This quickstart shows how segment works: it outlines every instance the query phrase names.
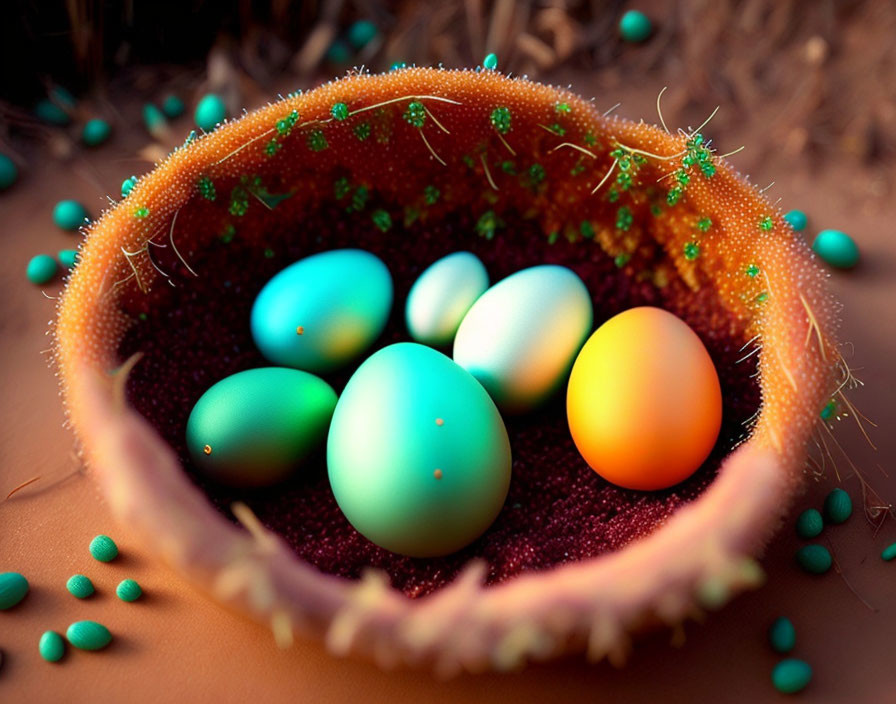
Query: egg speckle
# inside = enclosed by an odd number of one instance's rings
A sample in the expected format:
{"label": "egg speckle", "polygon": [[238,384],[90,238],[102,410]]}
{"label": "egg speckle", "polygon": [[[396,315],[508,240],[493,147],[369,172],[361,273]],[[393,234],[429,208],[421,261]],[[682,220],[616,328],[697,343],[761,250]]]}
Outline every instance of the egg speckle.
{"label": "egg speckle", "polygon": [[629,489],[658,490],[678,484],[696,471],[712,450],[721,427],[722,399],[718,376],[706,348],[694,332],[681,320],[667,311],[650,307],[640,307],[628,310],[610,319],[594,332],[579,353],[570,376],[567,395],[567,412],[570,430],[578,450],[597,473],[612,483]]}

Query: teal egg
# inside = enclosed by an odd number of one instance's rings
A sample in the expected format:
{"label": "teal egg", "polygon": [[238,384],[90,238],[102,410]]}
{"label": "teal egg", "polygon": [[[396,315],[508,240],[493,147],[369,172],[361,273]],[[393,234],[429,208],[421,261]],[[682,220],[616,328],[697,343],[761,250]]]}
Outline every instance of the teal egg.
{"label": "teal egg", "polygon": [[57,264],[54,258],[45,254],[41,254],[35,256],[29,260],[26,269],[26,275],[29,281],[36,285],[40,285],[47,284],[55,278],[57,271]]}
{"label": "teal egg", "polygon": [[195,110],[194,117],[195,122],[198,127],[207,132],[211,131],[215,128],[217,124],[223,122],[227,116],[227,112],[226,107],[222,98],[214,94],[206,94],[199,102]]}
{"label": "teal egg", "polygon": [[109,137],[111,132],[111,128],[108,122],[99,118],[95,118],[87,121],[82,130],[81,137],[83,142],[89,146],[97,146],[106,141]]}
{"label": "teal egg", "polygon": [[158,107],[151,103],[147,103],[143,105],[142,113],[143,123],[149,133],[154,134],[159,131],[164,129],[168,123],[165,114]]}
{"label": "teal egg", "polygon": [[209,477],[228,485],[246,487],[268,486],[287,478],[324,440],[337,398],[333,389],[324,381],[303,371],[281,368],[259,368],[236,373],[218,382],[204,393],[191,411],[186,428],[187,448],[196,466]]}
{"label": "teal egg", "polygon": [[53,219],[55,224],[62,229],[72,231],[76,230],[84,224],[88,217],[87,211],[82,204],[74,200],[64,200],[57,203],[53,212]]}
{"label": "teal egg", "polygon": [[794,231],[801,231],[805,229],[808,223],[807,215],[803,211],[796,209],[789,211],[784,215],[784,219],[790,224]]}
{"label": "teal egg", "polygon": [[161,108],[163,113],[169,118],[177,118],[185,112],[185,107],[184,103],[177,95],[169,94],[163,100]]}
{"label": "teal egg", "polygon": [[326,60],[331,63],[341,65],[348,64],[351,60],[352,55],[351,48],[343,41],[336,39],[329,47],[325,55]]}
{"label": "teal egg", "polygon": [[58,252],[58,258],[63,267],[70,270],[74,268],[78,259],[78,251],[74,249],[63,249]]}
{"label": "teal egg", "polygon": [[590,296],[582,280],[569,268],[552,265],[541,265],[519,271],[490,288],[472,306],[461,323],[454,341],[453,356],[455,361],[479,380],[503,411],[518,412],[529,410],[542,402],[561,386],[567,378],[573,362],[591,329],[593,312]]}
{"label": "teal egg", "polygon": [[818,233],[812,245],[813,251],[824,261],[835,268],[848,269],[855,267],[859,260],[859,250],[854,240],[847,234],[838,230],[826,229]]}
{"label": "teal egg", "polygon": [[329,480],[338,505],[352,525],[369,540],[390,551],[415,557],[430,557],[456,552],[476,539],[491,525],[503,506],[511,478],[511,450],[504,422],[489,395],[473,377],[439,351],[414,343],[400,343],[386,347],[368,358],[349,380],[335,409],[326,446]]}
{"label": "teal egg", "polygon": [[489,277],[484,265],[475,255],[469,252],[456,252],[438,260],[428,267],[416,280],[409,292],[406,305],[405,315],[408,331],[414,340],[427,345],[438,346],[450,344],[463,318],[473,304],[488,289]]}
{"label": "teal egg", "polygon": [[266,283],[254,302],[251,315],[251,328],[254,341],[263,355],[274,364],[320,373],[336,369],[362,353],[383,331],[390,313],[393,299],[393,286],[391,276],[385,264],[373,254],[357,249],[340,249],[309,256],[283,269]]}
{"label": "teal egg", "polygon": [[644,41],[649,37],[653,30],[652,24],[650,20],[644,13],[637,10],[628,10],[621,18],[619,24],[619,31],[622,38],[626,41],[632,43],[639,43]]}
{"label": "teal egg", "polygon": [[0,191],[7,189],[14,184],[18,176],[18,169],[15,163],[7,155],[0,153]]}
{"label": "teal egg", "polygon": [[362,49],[374,39],[376,38],[379,32],[377,26],[372,22],[368,20],[358,20],[349,27],[347,34],[348,42],[356,49]]}
{"label": "teal egg", "polygon": [[35,114],[43,121],[53,125],[62,126],[66,126],[71,122],[71,118],[68,112],[49,99],[43,99],[36,104],[35,109]]}

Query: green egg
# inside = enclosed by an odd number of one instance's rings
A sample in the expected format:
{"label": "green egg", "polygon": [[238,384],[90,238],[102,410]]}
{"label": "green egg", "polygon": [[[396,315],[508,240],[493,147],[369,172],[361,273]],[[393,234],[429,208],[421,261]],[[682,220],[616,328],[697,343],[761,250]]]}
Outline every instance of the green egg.
{"label": "green egg", "polygon": [[0,573],[0,610],[5,610],[11,608],[21,602],[29,591],[29,584],[26,578],[19,573],[13,572]]}
{"label": "green egg", "polygon": [[431,557],[456,552],[476,539],[492,524],[503,506],[511,478],[511,449],[504,423],[493,401],[476,379],[442,353],[417,343],[400,343],[386,347],[368,358],[350,379],[335,409],[328,438],[327,457],[329,480],[338,505],[352,525],[369,540],[390,551],[415,557]]}
{"label": "green egg", "polygon": [[78,260],[78,251],[74,249],[63,249],[58,252],[57,257],[62,266],[70,270],[74,268]]}
{"label": "green egg", "polygon": [[64,656],[65,650],[65,643],[61,635],[53,631],[45,631],[42,635],[39,641],[39,652],[42,658],[48,662],[57,662]]}
{"label": "green egg", "polygon": [[844,269],[851,269],[858,264],[860,256],[857,244],[848,234],[838,230],[827,229],[819,232],[812,244],[813,251],[824,261],[835,268]]}
{"label": "green egg", "polygon": [[81,136],[83,142],[89,146],[97,146],[106,141],[109,137],[112,129],[107,121],[97,118],[90,120],[84,125]]}
{"label": "green egg", "polygon": [[53,125],[62,126],[66,126],[71,122],[71,118],[68,112],[49,99],[42,99],[35,107],[35,114],[43,121]]}
{"label": "green egg", "polygon": [[116,594],[121,601],[132,602],[137,600],[142,597],[143,591],[139,584],[134,579],[125,579],[119,583],[116,589]]}
{"label": "green egg", "polygon": [[92,556],[97,560],[101,562],[110,562],[118,557],[119,553],[118,547],[112,538],[106,535],[101,534],[94,537],[89,545],[89,550]]}
{"label": "green egg", "polygon": [[336,393],[326,382],[309,373],[292,369],[269,367],[243,371],[225,378],[207,390],[197,402],[188,419],[186,431],[187,447],[197,467],[211,478],[228,485],[246,487],[270,486],[286,478],[323,442],[337,400]]}
{"label": "green egg", "polygon": [[824,503],[824,515],[827,522],[831,524],[840,524],[846,521],[852,513],[853,507],[851,498],[847,492],[839,488],[834,488],[826,497]]}
{"label": "green egg", "polygon": [[621,36],[626,42],[633,43],[639,43],[645,41],[651,34],[653,30],[652,24],[650,20],[643,12],[636,10],[628,10],[621,18],[619,22],[619,31]]}
{"label": "green egg", "polygon": [[770,626],[768,634],[771,647],[778,653],[788,653],[794,649],[796,641],[796,633],[793,623],[786,617],[779,618]]}
{"label": "green egg", "polygon": [[26,268],[26,275],[29,281],[36,285],[41,285],[46,284],[53,280],[58,270],[57,264],[54,258],[45,254],[33,256],[29,261]]}
{"label": "green egg", "polygon": [[162,111],[158,107],[151,103],[145,103],[142,110],[143,123],[147,130],[152,134],[163,128],[167,125],[167,120]]}
{"label": "green egg", "polygon": [[804,689],[812,679],[812,669],[809,664],[801,660],[791,658],[780,661],[774,668],[771,675],[773,686],[780,692],[786,694],[794,694]]}
{"label": "green egg", "polygon": [[227,115],[227,110],[222,98],[214,94],[206,94],[199,102],[195,110],[194,117],[195,122],[198,127],[208,132],[214,130],[217,124],[223,122]]}
{"label": "green egg", "polygon": [[67,630],[66,637],[70,644],[78,649],[94,651],[104,649],[112,641],[112,636],[109,630],[102,624],[92,621],[78,621],[70,625]]}
{"label": "green egg", "polygon": [[53,219],[55,224],[62,229],[67,230],[74,231],[83,225],[88,217],[87,209],[80,202],[73,200],[63,200],[58,202],[54,208],[53,215]]}
{"label": "green egg", "polygon": [[79,599],[84,599],[89,597],[95,593],[95,589],[91,580],[86,575],[76,574],[69,578],[66,584],[67,590],[74,596]]}
{"label": "green egg", "polygon": [[18,178],[18,169],[16,165],[6,154],[0,153],[0,191],[4,190],[12,186]]}
{"label": "green egg", "polygon": [[337,249],[309,256],[283,269],[266,283],[254,302],[251,315],[251,328],[254,341],[265,358],[274,364],[320,373],[332,371],[358,356],[380,335],[386,324],[393,302],[393,284],[388,268],[378,257],[360,249]]}
{"label": "green egg", "polygon": [[177,118],[185,112],[185,106],[182,100],[177,95],[169,94],[163,100],[161,108],[164,114],[169,118]]}
{"label": "green egg", "polygon": [[368,20],[358,20],[349,27],[347,34],[348,41],[354,48],[359,50],[363,48],[379,35],[379,31],[376,25],[372,22]]}

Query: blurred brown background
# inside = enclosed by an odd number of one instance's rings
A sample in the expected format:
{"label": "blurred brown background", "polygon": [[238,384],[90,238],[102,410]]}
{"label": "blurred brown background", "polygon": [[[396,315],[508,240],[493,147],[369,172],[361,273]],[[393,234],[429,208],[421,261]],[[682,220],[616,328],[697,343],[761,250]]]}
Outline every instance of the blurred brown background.
{"label": "blurred brown background", "polygon": [[[266,630],[222,610],[142,552],[124,526],[115,526],[90,480],[76,471],[53,376],[42,354],[54,304],[24,279],[24,265],[32,255],[74,246],[77,238],[52,226],[52,205],[61,198],[78,198],[96,216],[128,175],[145,173],[190,131],[194,104],[206,90],[221,92],[233,114],[363,65],[377,72],[397,62],[472,68],[493,50],[501,70],[571,87],[624,117],[656,121],[656,96],[665,85],[662,110],[669,127],[699,125],[717,105],[723,106],[706,131],[723,152],[747,145],[731,161],[761,186],[776,182],[770,193],[783,209],[800,208],[809,214],[808,238],[825,226],[846,230],[858,241],[864,259],[856,271],[832,275],[832,286],[844,304],[841,336],[847,358],[867,385],[853,393],[853,402],[882,427],[872,431],[875,452],[846,420],[837,431],[847,455],[835,457],[843,485],[859,504],[861,491],[846,456],[888,503],[896,498],[896,436],[891,432],[896,351],[896,206],[892,202],[896,122],[896,3],[886,1],[686,0],[679,2],[525,2],[472,0],[439,2],[201,2],[44,2],[11,0],[0,24],[0,148],[20,165],[20,182],[0,196],[6,255],[0,259],[0,367],[4,384],[0,405],[0,496],[35,475],[43,478],[0,505],[0,570],[21,570],[32,581],[32,593],[18,609],[0,614],[0,701],[492,701],[777,701],[768,676],[776,658],[765,643],[765,628],[776,616],[788,615],[798,628],[797,655],[814,665],[816,678],[800,698],[815,702],[896,702],[894,565],[881,562],[879,550],[896,539],[894,520],[875,530],[857,511],[847,524],[827,532],[840,570],[815,579],[798,571],[791,559],[800,542],[786,524],[763,561],[769,582],[699,625],[688,624],[683,645],[661,632],[645,639],[623,671],[573,658],[508,676],[488,675],[437,683],[426,673],[383,673],[366,664],[333,659],[314,642],[279,653]],[[56,667],[39,660],[36,644],[43,629],[62,630],[77,617],[102,619],[116,634],[116,645],[103,654],[71,653]],[[142,106],[172,91],[184,99],[188,113],[151,135],[142,124]],[[34,117],[33,106],[61,85],[76,97],[69,126],[52,126]],[[654,22],[654,34],[642,45],[621,42],[616,26],[623,11],[643,10]],[[126,558],[115,565],[88,564],[86,542],[100,531],[116,536]],[[66,577],[89,568],[102,595],[83,605],[63,592]],[[98,115],[112,123],[112,139],[97,150],[84,148],[77,137],[85,120]],[[125,576],[137,577],[148,593],[145,602],[127,606],[110,595]],[[796,510],[818,505],[837,480],[831,468],[811,485]],[[347,40],[357,20],[372,21],[376,34],[359,49]],[[43,287],[48,297],[58,295],[59,283]]]}

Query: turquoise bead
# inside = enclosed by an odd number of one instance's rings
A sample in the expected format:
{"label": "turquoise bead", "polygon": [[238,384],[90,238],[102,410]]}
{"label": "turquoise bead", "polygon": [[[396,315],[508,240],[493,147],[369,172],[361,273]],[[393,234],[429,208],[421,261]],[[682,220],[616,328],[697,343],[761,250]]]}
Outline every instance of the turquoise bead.
{"label": "turquoise bead", "polygon": [[319,373],[329,372],[342,366],[358,356],[378,338],[386,325],[393,301],[393,284],[388,268],[379,258],[365,251],[356,249],[329,250],[304,258],[283,269],[266,283],[255,300],[251,314],[251,328],[253,339],[264,357],[274,364]]}
{"label": "turquoise bead", "polygon": [[163,100],[161,108],[163,113],[169,118],[174,119],[181,116],[185,111],[185,104],[177,95],[169,94]]}
{"label": "turquoise bead", "polygon": [[777,619],[771,626],[769,630],[769,639],[772,649],[779,653],[787,653],[793,650],[796,640],[796,633],[793,624],[789,619],[783,617]]}
{"label": "turquoise bead", "polygon": [[167,119],[162,111],[152,103],[145,103],[142,110],[143,123],[149,133],[154,134],[159,130],[167,125]]}
{"label": "turquoise bead", "polygon": [[826,497],[824,503],[824,514],[828,523],[835,524],[840,524],[846,521],[850,517],[853,508],[851,498],[847,492],[839,488],[835,488]]}
{"label": "turquoise bead", "polygon": [[784,219],[790,224],[794,231],[801,231],[805,229],[808,222],[806,214],[803,211],[795,209],[788,212],[784,215]]}
{"label": "turquoise bead", "polygon": [[829,551],[824,546],[816,544],[810,544],[798,550],[795,556],[797,562],[801,568],[810,573],[815,574],[822,574],[828,571],[832,565],[832,557]]}
{"label": "turquoise bead", "polygon": [[796,524],[796,532],[801,538],[810,539],[819,536],[823,529],[823,519],[820,512],[814,508],[810,508],[799,515]]}
{"label": "turquoise bead", "polygon": [[354,48],[359,50],[363,48],[378,36],[379,31],[375,24],[367,20],[358,20],[350,26],[347,34],[347,38],[349,42]]}
{"label": "turquoise bead", "polygon": [[48,99],[44,99],[37,103],[35,107],[35,113],[39,119],[50,124],[58,126],[65,126],[71,123],[71,118],[67,112],[52,101]]}
{"label": "turquoise bead", "polygon": [[78,251],[74,249],[65,249],[59,251],[57,256],[63,267],[70,270],[74,268],[78,259]]}
{"label": "turquoise bead", "polygon": [[97,560],[101,562],[109,562],[117,558],[119,552],[116,544],[113,539],[105,535],[99,535],[94,537],[89,546],[89,550],[92,556]]}
{"label": "turquoise bead", "polygon": [[848,269],[855,267],[859,261],[859,250],[854,240],[847,234],[838,230],[827,229],[819,232],[812,245],[813,251],[824,261],[835,268]]}
{"label": "turquoise bead", "polygon": [[224,121],[227,116],[227,110],[222,98],[214,94],[207,94],[200,100],[195,109],[194,118],[196,125],[201,129],[207,132],[214,130],[216,125]]}
{"label": "turquoise bead", "polygon": [[15,163],[7,155],[0,153],[0,191],[4,190],[12,186],[18,178],[18,169]]}
{"label": "turquoise bead", "polygon": [[64,656],[65,650],[65,643],[61,635],[53,631],[45,631],[42,635],[39,641],[39,653],[44,660],[48,662],[57,662]]}
{"label": "turquoise bead", "polygon": [[893,543],[888,546],[884,548],[881,554],[881,558],[885,561],[891,561],[896,559],[896,543]]}
{"label": "turquoise bead", "polygon": [[74,596],[79,599],[87,598],[95,593],[95,589],[90,579],[84,575],[76,574],[69,578],[66,584],[67,590]]}
{"label": "turquoise bead", "polygon": [[19,573],[15,572],[0,573],[0,610],[5,610],[11,608],[21,602],[29,591],[29,584],[26,578]]}
{"label": "turquoise bead", "polygon": [[53,212],[53,219],[55,224],[62,229],[72,231],[76,230],[84,224],[88,217],[87,211],[82,204],[74,200],[64,200],[57,203]]}
{"label": "turquoise bead", "polygon": [[41,285],[46,284],[53,280],[56,274],[58,269],[56,261],[53,257],[45,254],[41,254],[33,257],[28,263],[26,270],[26,275],[29,281],[36,285]]}
{"label": "turquoise bead", "polygon": [[81,135],[82,141],[89,146],[97,146],[105,142],[109,137],[111,133],[111,128],[108,122],[99,118],[95,118],[88,121],[84,126]]}
{"label": "turquoise bead", "polygon": [[498,60],[497,55],[493,53],[489,53],[484,59],[482,64],[483,68],[489,70],[493,70],[497,69],[498,64]]}
{"label": "turquoise bead", "polygon": [[335,391],[324,381],[309,373],[289,368],[269,367],[243,371],[221,380],[204,393],[194,407],[187,422],[186,433],[187,447],[196,466],[206,475],[222,483],[235,486],[268,486],[285,479],[323,443],[337,399]]}
{"label": "turquoise bead", "polygon": [[125,579],[119,583],[116,589],[116,594],[121,601],[132,602],[137,600],[142,597],[143,591],[139,584],[134,579]]}
{"label": "turquoise bead", "polygon": [[133,189],[137,182],[137,177],[132,175],[124,180],[121,185],[121,197],[126,198],[130,193]]}
{"label": "turquoise bead", "polygon": [[619,23],[619,31],[621,36],[625,41],[633,43],[639,43],[644,41],[651,35],[653,28],[650,19],[643,13],[637,10],[630,10],[623,15]]}
{"label": "turquoise bead", "polygon": [[503,420],[489,395],[472,376],[440,352],[416,343],[398,343],[381,349],[366,360],[349,380],[334,411],[327,444],[328,476],[336,501],[350,523],[364,536],[386,550],[414,557],[431,557],[456,552],[476,539],[491,525],[503,506],[511,476],[511,449]]}
{"label": "turquoise bead", "polygon": [[805,688],[812,679],[812,667],[805,662],[797,659],[786,659],[779,662],[774,668],[771,676],[773,685],[779,692],[787,694],[797,693]]}
{"label": "turquoise bead", "polygon": [[105,648],[112,641],[112,636],[109,630],[102,624],[92,621],[80,621],[71,624],[68,628],[66,634],[66,638],[71,645],[79,649],[93,651]]}

